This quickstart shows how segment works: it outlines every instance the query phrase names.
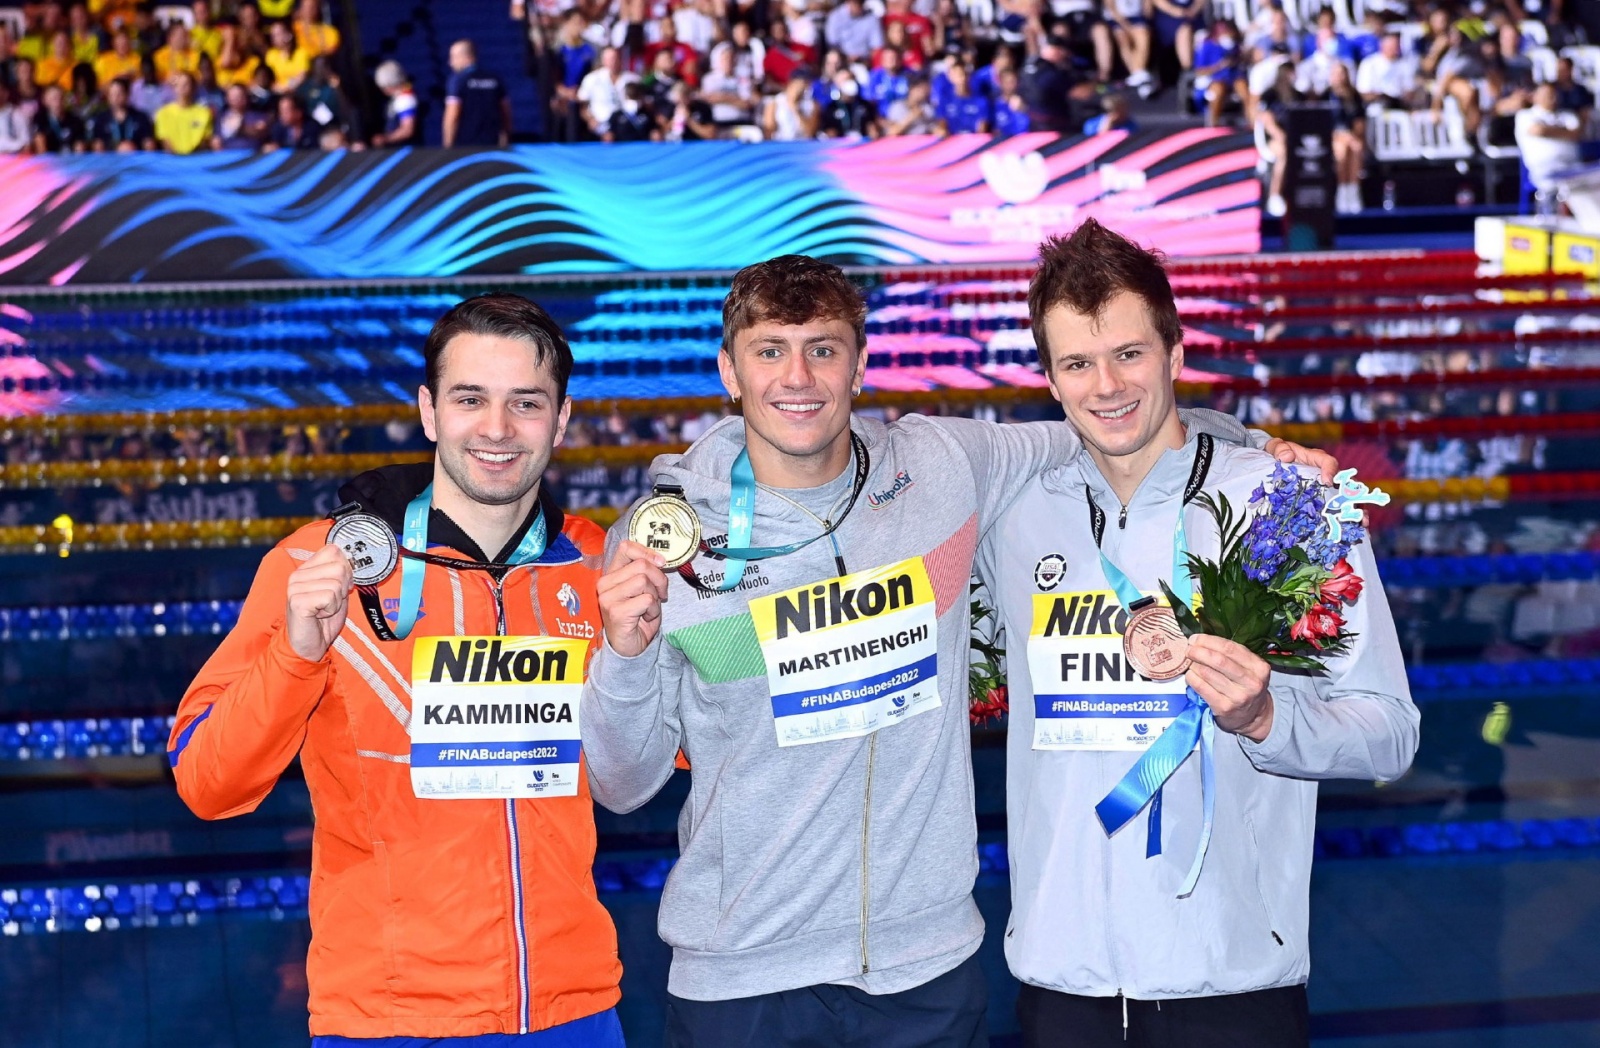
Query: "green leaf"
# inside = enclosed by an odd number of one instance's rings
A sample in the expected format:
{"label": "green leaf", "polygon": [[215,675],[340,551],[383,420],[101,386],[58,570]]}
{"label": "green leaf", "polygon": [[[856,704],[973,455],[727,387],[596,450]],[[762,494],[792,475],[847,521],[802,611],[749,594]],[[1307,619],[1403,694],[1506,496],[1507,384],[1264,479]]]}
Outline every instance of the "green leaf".
{"label": "green leaf", "polygon": [[1285,671],[1299,671],[1319,676],[1328,674],[1327,668],[1322,660],[1308,656],[1277,653],[1270,653],[1262,656],[1273,668]]}
{"label": "green leaf", "polygon": [[1160,584],[1163,595],[1167,598],[1178,624],[1186,636],[1192,636],[1205,632],[1195,615],[1187,604],[1176,596],[1164,579]]}

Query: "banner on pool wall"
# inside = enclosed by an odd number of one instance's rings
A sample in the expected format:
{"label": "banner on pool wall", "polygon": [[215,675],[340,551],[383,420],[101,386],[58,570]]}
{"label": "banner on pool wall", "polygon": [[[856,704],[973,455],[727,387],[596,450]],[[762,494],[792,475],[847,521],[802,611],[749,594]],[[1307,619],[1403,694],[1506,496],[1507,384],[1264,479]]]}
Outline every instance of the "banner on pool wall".
{"label": "banner on pool wall", "polygon": [[134,154],[0,158],[0,284],[27,284],[271,278],[392,278],[734,268],[783,253],[807,253],[850,265],[1030,261],[1042,236],[1069,231],[1089,216],[1172,255],[1244,252],[1259,249],[1255,152],[1250,136],[1214,128],[1065,138],[1051,134],[891,138],[872,142],[727,143],[528,146],[506,150],[170,155]]}

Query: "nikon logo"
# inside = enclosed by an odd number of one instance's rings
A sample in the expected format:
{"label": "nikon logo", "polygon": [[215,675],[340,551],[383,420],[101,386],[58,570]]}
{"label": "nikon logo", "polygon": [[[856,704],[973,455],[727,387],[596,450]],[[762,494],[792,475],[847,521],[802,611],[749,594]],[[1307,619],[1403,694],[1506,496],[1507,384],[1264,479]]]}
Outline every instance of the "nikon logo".
{"label": "nikon logo", "polygon": [[503,650],[503,640],[461,640],[455,644],[439,644],[435,649],[434,661],[429,678],[431,682],[447,681],[460,684],[497,683],[534,683],[565,680],[569,654],[564,650]]}
{"label": "nikon logo", "polygon": [[844,588],[838,581],[812,587],[809,593],[775,597],[776,639],[783,639],[792,632],[803,633],[892,611],[913,603],[913,584],[910,574],[901,574],[881,582],[873,582],[853,588]]}
{"label": "nikon logo", "polygon": [[1114,600],[1108,599],[1108,594],[1102,592],[1094,595],[1092,600],[1076,595],[1055,597],[1042,636],[1090,636],[1121,635],[1126,627],[1128,615]]}

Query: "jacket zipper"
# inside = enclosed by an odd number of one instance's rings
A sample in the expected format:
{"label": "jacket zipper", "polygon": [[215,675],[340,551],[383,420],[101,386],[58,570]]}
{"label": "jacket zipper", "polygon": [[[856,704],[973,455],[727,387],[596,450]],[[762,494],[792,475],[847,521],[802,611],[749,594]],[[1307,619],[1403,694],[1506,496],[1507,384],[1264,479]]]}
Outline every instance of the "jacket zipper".
{"label": "jacket zipper", "polygon": [[870,816],[872,789],[872,779],[874,770],[877,734],[873,733],[869,741],[865,796],[862,829],[862,844],[860,930],[861,974],[865,975],[871,970],[868,949],[868,931],[870,888],[869,864]]}
{"label": "jacket zipper", "polygon": [[[1113,982],[1117,983],[1116,995],[1123,998],[1123,992],[1120,983],[1120,974],[1117,958],[1113,924],[1114,916],[1112,893],[1113,873],[1112,842],[1108,839],[1102,842],[1103,851],[1104,887],[1106,931],[1106,943]],[[1103,777],[1106,761],[1106,753],[1100,753],[1099,758]]]}
{"label": "jacket zipper", "polygon": [[1127,521],[1128,511],[1128,504],[1121,504],[1118,522],[1119,530],[1125,530]]}
{"label": "jacket zipper", "polygon": [[[524,909],[524,894],[520,861],[520,837],[514,798],[506,798],[504,802],[510,854],[510,867],[512,886],[513,924],[516,947],[519,994],[519,1032],[525,1036],[529,1031],[530,996],[529,991],[528,951]],[[492,580],[491,584],[496,606],[497,635],[506,636],[506,623],[503,588],[503,580]]]}

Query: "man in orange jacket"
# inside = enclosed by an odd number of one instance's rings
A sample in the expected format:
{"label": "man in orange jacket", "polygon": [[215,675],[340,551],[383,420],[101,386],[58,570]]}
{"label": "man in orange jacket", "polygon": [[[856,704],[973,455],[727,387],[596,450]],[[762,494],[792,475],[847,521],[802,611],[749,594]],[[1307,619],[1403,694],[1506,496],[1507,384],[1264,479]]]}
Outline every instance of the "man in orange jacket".
{"label": "man in orange jacket", "polygon": [[435,325],[425,344],[426,383],[417,394],[423,429],[437,447],[434,463],[374,469],[344,486],[335,519],[304,526],[266,555],[237,625],[203,669],[182,700],[169,749],[180,795],[196,814],[213,820],[253,811],[298,753],[315,812],[308,973],[313,1048],[442,1043],[501,1048],[620,1048],[618,940],[591,879],[596,837],[578,726],[579,692],[599,629],[595,588],[604,535],[589,521],[561,514],[539,482],[568,421],[572,353],[559,328],[539,306],[512,294],[489,294],[461,302]]}

